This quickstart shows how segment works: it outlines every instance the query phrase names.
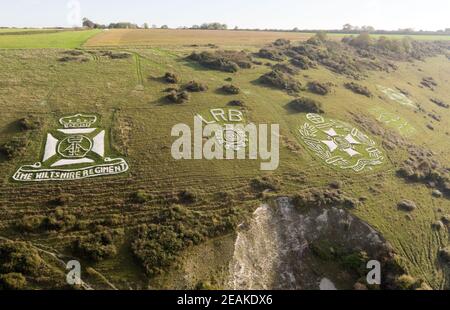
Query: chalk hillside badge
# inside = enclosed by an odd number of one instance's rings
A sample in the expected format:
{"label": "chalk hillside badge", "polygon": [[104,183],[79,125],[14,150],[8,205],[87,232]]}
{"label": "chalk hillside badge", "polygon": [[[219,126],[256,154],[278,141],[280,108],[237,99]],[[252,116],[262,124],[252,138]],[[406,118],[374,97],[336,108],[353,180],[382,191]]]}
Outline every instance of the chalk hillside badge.
{"label": "chalk hillside badge", "polygon": [[321,159],[328,165],[336,167],[345,170],[352,170],[356,172],[369,171],[385,162],[385,156],[382,150],[377,146],[376,142],[358,129],[346,123],[336,120],[326,119],[320,115],[316,114],[307,114],[306,118],[307,120],[298,130],[301,139],[308,149],[315,155]]}
{"label": "chalk hillside badge", "polygon": [[41,161],[31,165],[23,165],[13,175],[13,180],[21,182],[48,181],[68,181],[110,175],[116,175],[128,171],[129,167],[125,160],[121,158],[111,158],[106,156],[105,151],[105,130],[93,127],[97,121],[97,116],[93,115],[78,114],[71,116],[63,117],[59,119],[60,129],[47,133],[46,139]]}

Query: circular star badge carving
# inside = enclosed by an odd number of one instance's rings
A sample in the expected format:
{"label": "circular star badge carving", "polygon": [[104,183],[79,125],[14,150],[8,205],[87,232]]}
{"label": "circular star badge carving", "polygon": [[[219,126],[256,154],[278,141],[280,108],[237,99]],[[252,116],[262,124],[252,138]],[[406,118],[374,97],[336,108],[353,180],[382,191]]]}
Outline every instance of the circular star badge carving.
{"label": "circular star badge carving", "polygon": [[383,164],[385,160],[384,152],[377,146],[376,142],[358,129],[346,123],[337,120],[327,119],[317,114],[307,114],[306,118],[307,120],[298,130],[301,140],[312,153],[323,160],[326,164],[335,167],[346,170],[352,170],[356,172],[371,170],[375,167]]}
{"label": "circular star badge carving", "polygon": [[231,149],[237,151],[246,147],[247,138],[244,130],[237,128],[226,128],[221,132],[217,132],[215,136],[219,144],[224,145],[225,149]]}

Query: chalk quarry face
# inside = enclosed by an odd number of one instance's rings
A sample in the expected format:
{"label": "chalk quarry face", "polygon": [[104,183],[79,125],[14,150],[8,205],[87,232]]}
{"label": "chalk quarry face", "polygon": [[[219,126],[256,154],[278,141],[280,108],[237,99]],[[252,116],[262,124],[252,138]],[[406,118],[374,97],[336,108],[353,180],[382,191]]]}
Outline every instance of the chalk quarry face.
{"label": "chalk quarry face", "polygon": [[[352,288],[339,286],[339,280],[333,271],[320,268],[320,263],[312,253],[311,244],[324,241],[333,246],[347,249],[365,251],[370,259],[378,259],[382,256],[389,255],[389,248],[382,236],[366,223],[342,209],[336,207],[326,208],[311,208],[306,212],[301,212],[294,207],[288,198],[279,198],[272,205],[264,204],[256,210],[252,219],[238,234],[235,246],[234,258],[230,266],[230,288],[237,289],[318,289],[324,278],[328,279],[336,285],[338,289]],[[349,276],[347,282],[358,281]]]}

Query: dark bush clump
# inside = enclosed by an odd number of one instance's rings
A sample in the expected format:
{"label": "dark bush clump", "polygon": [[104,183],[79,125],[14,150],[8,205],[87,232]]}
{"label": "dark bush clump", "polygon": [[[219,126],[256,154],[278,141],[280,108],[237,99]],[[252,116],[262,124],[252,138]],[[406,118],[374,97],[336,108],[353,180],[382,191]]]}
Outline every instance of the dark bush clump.
{"label": "dark bush clump", "polygon": [[72,244],[72,250],[77,254],[81,256],[96,262],[101,261],[108,258],[114,257],[117,253],[117,249],[115,245],[116,238],[123,235],[123,231],[115,231],[107,229],[102,229],[91,236],[85,237],[81,237],[75,240]]}
{"label": "dark bush clump", "polygon": [[450,263],[450,246],[447,247],[442,249],[439,252],[440,257],[447,263]]}
{"label": "dark bush clump", "polygon": [[435,87],[438,85],[432,77],[426,77],[422,79],[421,84],[421,85],[430,89],[430,90],[434,90],[434,86]]}
{"label": "dark bush clump", "polygon": [[73,200],[75,196],[71,194],[65,193],[61,193],[63,194],[59,194],[58,196],[48,202],[52,205],[59,206],[63,206],[68,204],[73,201]]}
{"label": "dark bush clump", "polygon": [[6,143],[2,145],[0,145],[0,152],[4,154],[8,159],[13,159],[20,156],[24,155],[24,154],[29,143],[28,139],[25,137],[14,137],[13,139]]}
{"label": "dark bush clump", "polygon": [[86,57],[70,56],[66,56],[59,58],[58,61],[63,62],[88,62],[90,59]]}
{"label": "dark bush clump", "polygon": [[244,107],[245,105],[243,101],[239,100],[233,100],[229,102],[228,105],[229,106],[240,107]]}
{"label": "dark bush clump", "polygon": [[47,231],[66,231],[71,229],[75,227],[78,222],[76,216],[69,213],[60,208],[56,208],[54,212],[47,216],[24,216],[17,226],[19,230],[27,232],[34,232]]}
{"label": "dark bush clump", "polygon": [[261,83],[274,87],[279,89],[288,91],[290,93],[298,93],[301,89],[301,84],[297,81],[287,74],[279,71],[274,70],[261,76],[260,79]]}
{"label": "dark bush clump", "polygon": [[258,57],[267,59],[275,61],[283,61],[285,58],[284,54],[280,51],[278,49],[268,48],[262,48],[257,54]]}
{"label": "dark bush clump", "polygon": [[276,46],[285,46],[290,45],[291,41],[286,39],[280,38],[273,42],[273,45]]}
{"label": "dark bush clump", "polygon": [[188,92],[186,91],[179,91],[173,90],[169,92],[169,93],[166,97],[170,102],[179,104],[188,101],[190,97]]}
{"label": "dark bush clump", "polygon": [[132,251],[135,256],[140,262],[149,276],[152,277],[160,274],[177,262],[180,253],[188,247],[199,244],[207,238],[211,238],[223,235],[231,232],[235,230],[238,224],[242,222],[242,214],[236,209],[229,209],[213,214],[207,214],[197,211],[193,211],[181,206],[173,206],[166,209],[162,212],[153,220],[159,224],[141,225],[138,229],[137,234],[135,239],[132,243]]}
{"label": "dark bush clump", "polygon": [[280,188],[280,182],[278,179],[271,176],[266,176],[262,177],[259,177],[251,180],[250,185],[254,191],[262,192],[267,190],[274,191],[278,191]]}
{"label": "dark bush clump", "polygon": [[198,194],[192,191],[184,190],[178,194],[178,201],[183,204],[192,204],[196,202],[198,198]]}
{"label": "dark bush clump", "polygon": [[213,53],[207,51],[199,53],[193,52],[187,59],[195,61],[205,67],[216,70],[233,73],[238,71],[240,69],[247,69],[252,67],[252,61],[251,57],[244,52],[228,51],[217,51]]}
{"label": "dark bush clump", "polygon": [[316,63],[309,59],[308,57],[300,55],[295,55],[290,61],[290,63],[296,67],[301,69],[303,70],[307,70],[311,68],[315,68],[317,67]]}
{"label": "dark bush clump", "polygon": [[84,52],[80,50],[68,50],[70,51],[66,51],[63,53],[69,55],[74,56],[80,56],[84,54]]}
{"label": "dark bush clump", "polygon": [[20,273],[31,276],[38,276],[42,272],[45,267],[45,263],[34,248],[31,248],[28,243],[22,242],[17,242],[8,241],[0,243],[0,274],[15,273]]}
{"label": "dark bush clump", "polygon": [[234,85],[230,84],[228,85],[224,85],[221,89],[224,93],[229,94],[239,94],[240,92],[240,88]]}
{"label": "dark bush clump", "polygon": [[8,274],[4,274],[0,275],[0,289],[7,290],[21,290],[25,288],[27,284],[26,278],[20,273],[6,273]]}
{"label": "dark bush clump", "polygon": [[19,125],[21,129],[25,131],[28,130],[35,130],[40,128],[42,124],[41,119],[37,117],[32,115],[29,115],[19,120]]}
{"label": "dark bush clump", "polygon": [[164,74],[164,80],[168,83],[175,84],[179,82],[179,78],[176,74],[168,72]]}
{"label": "dark bush clump", "polygon": [[297,112],[314,113],[324,113],[321,103],[309,98],[303,97],[295,99],[288,104],[288,107]]}
{"label": "dark bush clump", "polygon": [[450,178],[448,170],[442,166],[439,162],[432,158],[432,152],[416,147],[410,146],[408,150],[410,157],[404,161],[401,168],[397,170],[397,175],[410,181],[424,183],[433,188],[438,189],[446,196],[450,198]]}
{"label": "dark bush clump", "polygon": [[339,189],[329,188],[324,189],[318,188],[312,188],[301,191],[293,196],[292,201],[294,205],[298,208],[320,207],[335,206],[342,206],[348,208],[354,208],[358,206],[358,201],[354,198],[347,196],[344,192]]}
{"label": "dark bush clump", "polygon": [[403,199],[405,200],[400,201],[397,205],[398,209],[402,210],[403,211],[411,212],[415,210],[417,207],[414,201]]}
{"label": "dark bush clump", "polygon": [[106,51],[102,51],[101,54],[103,56],[108,57],[112,59],[124,59],[131,58],[132,54],[125,52],[120,52]]}
{"label": "dark bush clump", "polygon": [[308,90],[316,94],[323,95],[327,95],[331,90],[330,84],[326,83],[322,83],[317,81],[313,81],[308,83]]}
{"label": "dark bush clump", "polygon": [[306,43],[314,45],[320,45],[326,41],[327,39],[327,34],[324,32],[318,32],[312,37],[306,41]]}
{"label": "dark bush clump", "polygon": [[444,108],[448,109],[450,106],[450,105],[446,103],[441,100],[433,98],[431,99],[430,100],[430,101],[443,108]]}
{"label": "dark bush clump", "polygon": [[277,64],[272,67],[273,70],[280,71],[287,74],[293,75],[298,74],[299,71],[295,68],[287,64],[281,63]]}
{"label": "dark bush clump", "polygon": [[136,203],[142,204],[147,202],[149,200],[149,196],[145,191],[141,190],[137,190],[132,196],[132,201]]}
{"label": "dark bush clump", "polygon": [[344,86],[348,89],[352,91],[357,94],[363,95],[370,98],[371,97],[373,96],[369,89],[366,87],[362,85],[352,82],[348,83],[345,83]]}
{"label": "dark bush clump", "polygon": [[188,91],[193,92],[202,92],[207,90],[208,88],[208,86],[202,83],[195,81],[191,81],[187,84],[186,84],[184,88]]}

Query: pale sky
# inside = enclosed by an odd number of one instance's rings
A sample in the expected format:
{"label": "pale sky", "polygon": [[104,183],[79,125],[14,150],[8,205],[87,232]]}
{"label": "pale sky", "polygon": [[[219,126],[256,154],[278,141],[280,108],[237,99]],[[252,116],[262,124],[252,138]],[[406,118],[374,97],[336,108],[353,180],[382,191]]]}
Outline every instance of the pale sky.
{"label": "pale sky", "polygon": [[87,17],[96,22],[106,24],[111,22],[126,21],[141,24],[146,23],[160,25],[166,24],[171,27],[188,26],[205,22],[218,22],[227,24],[231,28],[238,26],[242,28],[262,28],[292,29],[296,27],[303,29],[341,29],[344,24],[349,23],[353,25],[371,25],[377,29],[396,30],[400,28],[413,28],[417,30],[435,30],[450,28],[450,0],[310,0],[151,0],[5,0],[0,0],[0,26],[31,27],[72,26],[79,23],[81,17]]}

